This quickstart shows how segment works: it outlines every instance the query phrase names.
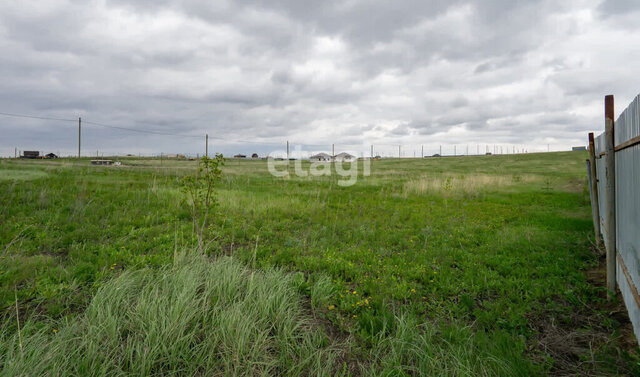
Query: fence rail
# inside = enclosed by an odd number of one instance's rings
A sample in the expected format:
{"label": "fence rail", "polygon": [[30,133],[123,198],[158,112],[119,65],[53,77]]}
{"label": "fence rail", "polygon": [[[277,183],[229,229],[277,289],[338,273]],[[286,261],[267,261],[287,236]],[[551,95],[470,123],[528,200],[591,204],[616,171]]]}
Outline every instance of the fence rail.
{"label": "fence rail", "polygon": [[[638,95],[613,123],[613,96],[607,96],[605,100],[605,132],[594,138],[594,146],[590,151],[590,159],[588,164],[592,206],[598,210],[597,221],[594,225],[597,240],[602,235],[607,253],[607,279],[608,287],[613,295],[617,284],[633,325],[636,338],[640,340],[640,295],[637,290],[640,285],[640,114],[640,95]],[[595,161],[595,169],[590,169],[590,164]]]}

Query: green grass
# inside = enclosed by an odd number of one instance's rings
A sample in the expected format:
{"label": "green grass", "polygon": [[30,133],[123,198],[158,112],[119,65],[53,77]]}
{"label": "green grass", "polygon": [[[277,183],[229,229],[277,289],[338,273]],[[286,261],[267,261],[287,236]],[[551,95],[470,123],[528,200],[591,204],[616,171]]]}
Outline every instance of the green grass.
{"label": "green grass", "polygon": [[[219,255],[230,255],[261,273],[272,273],[277,267],[283,283],[292,272],[297,295],[287,296],[290,305],[310,301],[309,313],[299,310],[294,317],[303,323],[313,317],[325,324],[318,331],[304,332],[291,345],[311,353],[324,371],[369,375],[542,375],[554,372],[554,358],[536,346],[538,318],[547,317],[566,321],[576,309],[599,305],[602,289],[587,283],[584,270],[597,265],[598,259],[591,251],[592,223],[585,177],[584,153],[544,154],[374,161],[370,177],[362,177],[355,186],[341,187],[338,177],[275,178],[268,174],[265,161],[228,161],[219,189],[220,207],[209,233],[211,261],[206,270],[229,265]],[[3,351],[5,368],[36,371],[34,363],[17,355],[14,342],[17,331],[14,294],[25,326],[25,345],[33,332],[34,344],[53,349],[62,331],[55,335],[37,332],[53,324],[68,323],[71,332],[88,325],[85,318],[105,295],[136,276],[136,271],[152,280],[170,274],[175,249],[191,249],[195,244],[191,222],[179,188],[180,176],[193,172],[196,162],[129,158],[122,167],[91,167],[87,161],[0,161],[0,186],[0,310],[4,337],[14,351]],[[628,373],[639,364],[612,343],[593,347],[608,363],[576,363],[576,372],[608,374]],[[265,371],[283,374],[288,366],[265,360]],[[321,337],[323,331],[332,335],[320,345],[303,339]],[[251,373],[249,358],[237,369],[237,375]],[[171,367],[155,365],[153,373],[170,374]],[[613,321],[607,325],[613,340],[618,324]],[[96,337],[96,354],[105,353]],[[176,358],[169,365],[182,368]],[[125,362],[114,356],[114,365]],[[153,320],[164,321],[166,313]]]}
{"label": "green grass", "polygon": [[304,311],[296,291],[292,277],[275,270],[252,272],[230,258],[211,263],[206,260],[192,257],[172,267],[155,270],[147,268],[125,272],[99,289],[84,314],[68,322],[40,327],[30,324],[22,330],[24,341],[21,351],[19,338],[14,335],[5,351],[7,356],[3,373],[8,376],[23,375],[196,375],[272,375],[276,373],[286,375],[334,375],[336,371],[325,366],[338,365],[335,360],[339,353],[323,333],[313,328],[311,318]]}

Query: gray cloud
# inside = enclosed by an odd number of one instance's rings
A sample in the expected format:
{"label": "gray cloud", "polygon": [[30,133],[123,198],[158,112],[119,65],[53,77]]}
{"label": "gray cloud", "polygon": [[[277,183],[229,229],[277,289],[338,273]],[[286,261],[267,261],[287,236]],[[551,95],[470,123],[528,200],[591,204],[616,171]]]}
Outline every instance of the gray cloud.
{"label": "gray cloud", "polygon": [[[613,92],[620,110],[638,93],[633,64],[619,64],[640,60],[640,32],[629,26],[629,21],[640,9],[636,1],[573,0],[560,3],[548,0],[526,1],[409,1],[400,3],[384,1],[239,1],[90,1],[56,1],[0,3],[0,111],[60,118],[78,118],[105,124],[184,135],[211,134],[216,150],[230,152],[268,149],[287,140],[316,146],[340,143],[367,152],[369,145],[400,145],[427,145],[433,154],[440,144],[490,144],[529,145],[529,149],[564,148],[583,143],[587,131],[602,129],[602,97]],[[14,153],[12,148],[75,151],[74,122],[0,117],[0,156]],[[151,136],[86,124],[87,150],[202,153],[202,141],[194,138]]]}

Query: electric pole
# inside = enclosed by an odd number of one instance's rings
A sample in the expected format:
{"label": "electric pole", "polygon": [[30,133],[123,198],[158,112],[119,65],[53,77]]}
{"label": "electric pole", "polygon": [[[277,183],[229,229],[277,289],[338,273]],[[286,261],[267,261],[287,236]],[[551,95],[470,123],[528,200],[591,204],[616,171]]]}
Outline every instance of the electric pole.
{"label": "electric pole", "polygon": [[208,157],[208,134],[206,134],[205,138],[206,142],[205,147],[205,156]]}
{"label": "electric pole", "polygon": [[289,161],[289,142],[287,139],[286,144],[287,161],[288,159]]}
{"label": "electric pole", "polygon": [[81,117],[79,117],[78,120],[78,158],[82,157],[81,156]]}

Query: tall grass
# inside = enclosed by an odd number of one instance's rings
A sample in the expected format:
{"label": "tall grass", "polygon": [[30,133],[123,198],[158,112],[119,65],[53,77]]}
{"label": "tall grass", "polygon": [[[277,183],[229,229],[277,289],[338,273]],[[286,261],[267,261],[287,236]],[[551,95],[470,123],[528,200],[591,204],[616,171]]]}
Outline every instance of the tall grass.
{"label": "tall grass", "polygon": [[293,277],[275,269],[251,272],[230,257],[211,262],[203,258],[187,257],[174,266],[158,270],[146,269],[125,272],[99,289],[84,314],[69,322],[44,326],[28,323],[24,325],[22,351],[17,337],[3,335],[1,350],[2,376],[28,375],[96,375],[107,376],[130,375],[332,375],[339,373],[341,351],[320,329],[312,326],[311,317],[304,311]]}

